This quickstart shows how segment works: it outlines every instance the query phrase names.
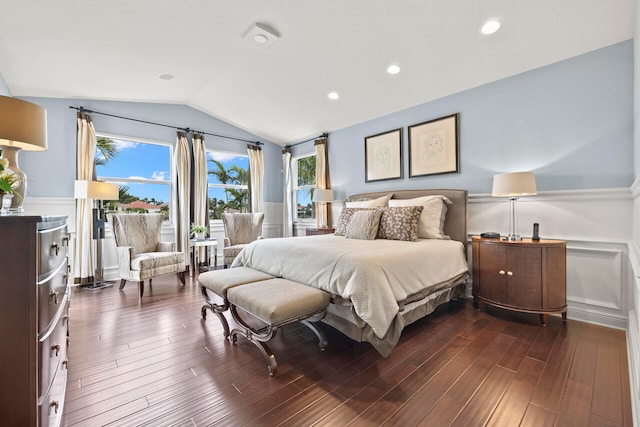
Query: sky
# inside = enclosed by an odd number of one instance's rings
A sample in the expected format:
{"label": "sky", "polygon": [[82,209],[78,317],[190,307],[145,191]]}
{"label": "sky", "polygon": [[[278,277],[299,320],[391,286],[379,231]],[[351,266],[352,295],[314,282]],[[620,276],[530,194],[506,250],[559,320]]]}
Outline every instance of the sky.
{"label": "sky", "polygon": [[[170,159],[171,146],[167,145],[137,142],[112,138],[119,150],[118,156],[110,161],[104,166],[97,166],[96,171],[99,179],[117,183],[129,187],[129,193],[141,199],[146,198],[154,198],[158,201],[166,202],[170,201],[170,172],[171,168]],[[248,170],[248,156],[239,156],[235,153],[215,152],[207,151],[207,159],[215,159],[221,161],[227,171],[234,164]],[[127,182],[123,183],[118,182],[117,178],[139,179],[150,180],[146,183]],[[223,189],[210,189],[209,197],[223,197]],[[209,175],[209,183],[218,183],[217,178],[213,175]],[[208,162],[208,168],[215,167],[212,163]],[[96,156],[100,155],[98,150]]]}

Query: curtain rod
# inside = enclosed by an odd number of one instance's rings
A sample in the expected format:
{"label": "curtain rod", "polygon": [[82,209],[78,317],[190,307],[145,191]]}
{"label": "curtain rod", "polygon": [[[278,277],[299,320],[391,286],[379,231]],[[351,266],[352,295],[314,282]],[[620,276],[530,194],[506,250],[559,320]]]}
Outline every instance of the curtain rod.
{"label": "curtain rod", "polygon": [[187,133],[191,132],[223,138],[245,142],[253,144],[257,146],[263,145],[263,143],[259,141],[253,141],[245,139],[212,133],[189,129],[191,128],[183,128],[171,125],[148,121],[127,117],[97,111],[88,109],[82,107],[69,106],[69,108],[74,109],[78,111],[87,113],[103,115],[120,119],[143,123],[158,126],[170,128]]}
{"label": "curtain rod", "polygon": [[298,142],[293,144],[288,144],[283,147],[286,149],[287,149],[304,143],[312,141],[318,138],[326,138],[328,137],[328,133],[324,133],[318,136],[311,138],[307,140]]}

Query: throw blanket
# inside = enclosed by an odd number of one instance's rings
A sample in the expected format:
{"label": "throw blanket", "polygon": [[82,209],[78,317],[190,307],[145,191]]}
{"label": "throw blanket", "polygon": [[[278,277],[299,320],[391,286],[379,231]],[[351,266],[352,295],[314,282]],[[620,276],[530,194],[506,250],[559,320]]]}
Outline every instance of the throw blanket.
{"label": "throw blanket", "polygon": [[383,338],[398,315],[401,303],[411,295],[421,292],[428,288],[432,291],[440,289],[440,284],[467,272],[468,268],[461,241],[424,239],[413,242],[380,239],[372,240],[348,239],[342,236],[321,235],[318,236],[265,239],[252,242],[235,258],[232,267],[244,266],[325,290],[351,302],[357,316],[370,326],[378,338]]}

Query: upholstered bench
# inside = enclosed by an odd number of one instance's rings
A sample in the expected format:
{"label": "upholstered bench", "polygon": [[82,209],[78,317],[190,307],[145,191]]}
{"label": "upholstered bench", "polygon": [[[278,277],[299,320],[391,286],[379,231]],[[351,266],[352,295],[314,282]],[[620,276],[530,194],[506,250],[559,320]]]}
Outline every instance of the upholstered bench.
{"label": "upholstered bench", "polygon": [[[224,337],[227,338],[230,334],[228,323],[223,314],[229,307],[227,296],[228,290],[234,287],[247,284],[275,278],[274,276],[246,267],[239,267],[223,270],[214,270],[202,273],[197,277],[201,285],[201,291],[206,303],[201,309],[202,318],[206,319],[207,308],[217,315],[221,322],[224,329]],[[208,293],[209,289],[223,300],[222,304],[216,304]]]}
{"label": "upholstered bench", "polygon": [[[232,316],[242,329],[234,328],[230,334],[230,340],[235,343],[238,334],[242,335],[257,346],[267,360],[269,373],[272,377],[277,372],[277,363],[274,355],[266,343],[275,336],[278,328],[288,324],[300,321],[312,330],[319,339],[320,349],[324,350],[327,343],[325,336],[312,322],[321,320],[324,316],[330,300],[329,294],[321,290],[296,282],[281,278],[273,278],[243,285],[227,288],[227,298]],[[237,308],[241,309],[263,322],[266,326],[259,329],[251,326],[238,315]]]}

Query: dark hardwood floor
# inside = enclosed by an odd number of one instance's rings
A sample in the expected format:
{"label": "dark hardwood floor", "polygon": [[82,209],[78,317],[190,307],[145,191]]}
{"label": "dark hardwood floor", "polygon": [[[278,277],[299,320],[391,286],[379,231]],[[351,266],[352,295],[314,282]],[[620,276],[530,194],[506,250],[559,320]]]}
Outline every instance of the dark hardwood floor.
{"label": "dark hardwood floor", "polygon": [[304,326],[292,325],[281,330],[271,344],[278,361],[278,375],[269,377],[265,361],[255,346],[239,336],[236,346],[223,339],[220,321],[210,313],[205,321],[199,316],[203,300],[194,279],[181,288],[175,275],[154,280],[152,289],[146,288],[142,304],[138,303],[136,284],[129,282],[122,292],[116,286],[98,291],[73,289],[70,312],[69,376],[63,421],[66,426],[207,425],[368,426],[372,425],[479,426],[632,426],[625,332],[570,320],[563,324],[559,317],[551,317],[547,327],[540,327],[537,315],[518,314],[487,307],[485,313],[475,310],[469,300],[450,305],[406,328],[399,344],[389,358],[383,358],[367,344],[356,343],[323,324],[330,345],[324,352],[319,351],[314,334]]}

